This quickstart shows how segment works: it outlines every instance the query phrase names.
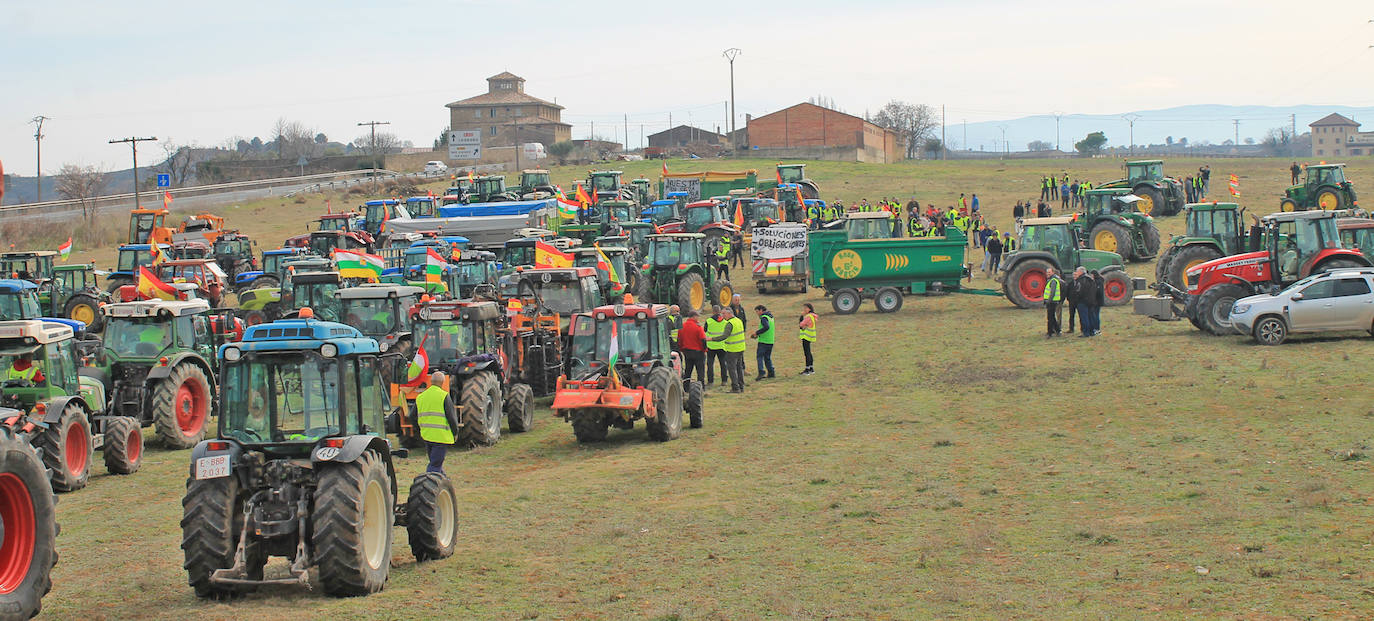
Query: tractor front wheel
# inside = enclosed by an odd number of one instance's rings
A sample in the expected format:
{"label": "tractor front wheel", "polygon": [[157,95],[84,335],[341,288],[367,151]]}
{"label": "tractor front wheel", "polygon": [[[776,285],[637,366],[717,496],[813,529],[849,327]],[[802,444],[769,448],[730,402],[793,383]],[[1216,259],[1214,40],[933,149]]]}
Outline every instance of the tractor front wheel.
{"label": "tractor front wheel", "polygon": [[1133,260],[1131,239],[1129,231],[1125,227],[1113,222],[1102,222],[1093,227],[1089,235],[1090,245],[1093,249],[1118,253],[1126,261]]}
{"label": "tractor front wheel", "polygon": [[88,483],[93,453],[93,442],[85,411],[76,403],[69,403],[63,410],[57,423],[43,431],[34,442],[43,449],[43,463],[51,472],[52,489],[59,492],[69,492],[84,488]]}
{"label": "tractor front wheel", "polygon": [[705,394],[704,385],[699,381],[689,379],[684,381],[684,410],[689,414],[690,428],[701,428],[703,424],[703,414]]}
{"label": "tractor front wheel", "polygon": [[673,371],[666,367],[659,367],[652,371],[645,385],[653,395],[655,414],[654,418],[646,420],[646,424],[649,437],[655,441],[664,442],[676,439],[680,434],[682,426],[683,400],[683,390],[680,382],[674,375]]}
{"label": "tractor front wheel", "polygon": [[41,600],[50,590],[52,585],[50,573],[58,558],[55,548],[55,539],[59,529],[55,517],[55,499],[43,463],[27,443],[12,436],[8,430],[0,428],[0,523],[3,527],[0,539],[0,617],[26,619],[35,616],[41,610]]}
{"label": "tractor front wheel", "polygon": [[422,473],[413,480],[406,503],[407,531],[409,543],[417,562],[447,558],[454,553],[457,535],[458,513],[456,503],[456,491],[451,479],[441,473]]}
{"label": "tractor front wheel", "polygon": [[204,436],[211,409],[211,393],[209,380],[203,370],[191,363],[182,363],[155,387],[153,398],[153,417],[156,434],[164,445],[173,449],[184,449],[194,447]]}
{"label": "tractor front wheel", "polygon": [[135,473],[141,466],[143,451],[143,438],[140,424],[136,418],[120,416],[106,419],[103,435],[104,439],[103,456],[108,473],[125,475]]}
{"label": "tractor front wheel", "polygon": [[534,398],[533,389],[528,384],[518,383],[511,386],[509,394],[505,400],[504,407],[507,418],[509,429],[512,433],[528,432],[534,425]]}
{"label": "tractor front wheel", "polygon": [[712,286],[712,297],[715,302],[723,307],[727,307],[731,305],[733,297],[733,289],[731,283],[727,280],[717,278]]}
{"label": "tractor front wheel", "polygon": [[708,300],[704,280],[700,274],[694,273],[688,273],[680,278],[677,286],[676,297],[677,303],[683,311],[693,309],[703,313],[709,310]]}
{"label": "tractor front wheel", "polygon": [[67,318],[85,323],[87,332],[92,333],[98,333],[103,329],[104,319],[99,307],[99,303],[94,297],[84,294],[76,294],[67,301],[63,313]]}
{"label": "tractor front wheel", "polygon": [[489,372],[480,372],[465,381],[460,398],[462,412],[461,421],[463,426],[459,433],[460,439],[470,444],[488,446],[496,444],[500,438],[500,427],[502,408],[501,388],[495,375]]}
{"label": "tractor front wheel", "polygon": [[1048,281],[1049,270],[1053,268],[1052,264],[1042,259],[1027,259],[1017,263],[1008,274],[1006,278],[1006,290],[1010,301],[1017,306],[1024,309],[1033,308],[1043,303],[1044,290]]}
{"label": "tractor front wheel", "polygon": [[353,462],[329,466],[320,473],[311,520],[313,530],[312,543],[322,588],[328,595],[344,597],[370,594],[381,590],[388,579],[392,553],[394,514],[391,487],[383,460],[374,452],[368,450]]}
{"label": "tractor front wheel", "polygon": [[1165,281],[1172,286],[1187,292],[1193,283],[1187,278],[1187,270],[1195,266],[1221,257],[1222,253],[1213,246],[1198,244],[1182,247],[1170,262],[1166,274]]}
{"label": "tractor front wheel", "polygon": [[1132,286],[1130,277],[1124,271],[1113,271],[1103,274],[1103,298],[1106,306],[1120,306],[1131,302]]}
{"label": "tractor front wheel", "polygon": [[1280,212],[1293,212],[1298,211],[1298,206],[1295,200],[1289,198],[1281,199],[1280,208]]}
{"label": "tractor front wheel", "polygon": [[837,314],[846,315],[855,313],[858,309],[861,303],[861,297],[858,291],[854,289],[843,289],[836,292],[832,298],[832,308]]}
{"label": "tractor front wheel", "polygon": [[1206,332],[1217,336],[1234,334],[1235,331],[1229,319],[1229,313],[1236,300],[1248,295],[1245,289],[1238,285],[1232,284],[1219,284],[1211,287],[1198,297],[1195,313],[1197,321]]}

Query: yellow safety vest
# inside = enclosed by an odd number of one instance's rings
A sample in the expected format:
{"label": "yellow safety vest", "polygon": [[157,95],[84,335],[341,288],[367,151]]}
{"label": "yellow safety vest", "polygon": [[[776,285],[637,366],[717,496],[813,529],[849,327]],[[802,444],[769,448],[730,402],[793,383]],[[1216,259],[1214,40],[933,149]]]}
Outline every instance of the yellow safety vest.
{"label": "yellow safety vest", "polygon": [[808,313],[807,316],[811,321],[811,327],[807,328],[800,328],[800,336],[801,340],[814,342],[816,339],[816,332],[818,324],[818,316],[814,313]]}
{"label": "yellow safety vest", "polygon": [[733,317],[725,323],[731,327],[731,333],[723,343],[722,347],[725,351],[735,353],[744,352],[746,347],[745,342],[744,326],[741,319],[737,317]]}
{"label": "yellow safety vest", "polygon": [[420,429],[421,438],[426,441],[441,444],[454,444],[455,440],[454,430],[450,429],[444,409],[444,400],[448,397],[448,393],[439,386],[431,385],[415,399],[418,416],[417,422]]}
{"label": "yellow safety vest", "polygon": [[18,380],[32,382],[36,375],[37,369],[36,365],[31,364],[28,369],[22,370],[18,370],[12,367],[8,369],[6,380]]}
{"label": "yellow safety vest", "polygon": [[714,350],[721,350],[725,347],[722,342],[712,340],[724,333],[724,323],[712,317],[707,317],[704,323],[704,330],[707,339],[706,343],[707,349]]}
{"label": "yellow safety vest", "polygon": [[679,330],[678,326],[681,324],[681,317],[677,315],[669,314],[668,318],[671,326],[673,326],[670,331],[670,339],[674,342],[678,341]]}
{"label": "yellow safety vest", "polygon": [[1048,302],[1057,302],[1061,301],[1061,281],[1058,276],[1053,276],[1048,279],[1044,290],[1043,299]]}

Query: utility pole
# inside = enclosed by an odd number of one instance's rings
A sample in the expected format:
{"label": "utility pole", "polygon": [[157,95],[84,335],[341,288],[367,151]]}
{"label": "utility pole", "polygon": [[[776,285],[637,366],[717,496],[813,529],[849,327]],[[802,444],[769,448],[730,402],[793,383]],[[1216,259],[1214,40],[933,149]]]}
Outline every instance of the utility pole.
{"label": "utility pole", "polygon": [[1233,145],[1238,148],[1240,144],[1239,137],[1239,133],[1238,129],[1240,120],[1238,119],[1233,119],[1233,123],[1235,131]]}
{"label": "utility pole", "polygon": [[1131,114],[1123,115],[1121,118],[1128,121],[1130,128],[1130,152],[1131,156],[1135,156],[1134,147],[1135,147],[1133,133],[1134,122],[1141,117],[1140,115],[1132,113]]}
{"label": "utility pole", "polygon": [[1056,137],[1055,148],[1056,152],[1060,152],[1060,122],[1063,115],[1061,112],[1055,112],[1054,116],[1056,120]]}
{"label": "utility pole", "polygon": [[963,138],[961,143],[967,150],[967,143],[968,145],[967,136],[967,123],[965,118],[962,121]]}
{"label": "utility pole", "polygon": [[521,169],[520,163],[521,145],[519,138],[519,120],[517,117],[514,121],[514,140],[515,162],[515,170],[518,174]]}
{"label": "utility pole", "polygon": [[730,70],[730,120],[731,144],[732,150],[736,145],[734,144],[735,136],[735,101],[734,82],[733,63],[735,59],[742,51],[737,48],[730,48],[722,52],[729,62]]}
{"label": "utility pole", "polygon": [[33,118],[30,122],[37,125],[34,137],[35,137],[36,145],[36,202],[42,202],[41,169],[41,139],[43,138],[42,129],[43,122],[50,118],[40,115]]}
{"label": "utility pole", "polygon": [[941,105],[941,120],[942,124],[941,141],[941,161],[945,160],[947,156],[946,129],[946,109],[944,104]]}
{"label": "utility pole", "polygon": [[359,122],[356,126],[370,126],[371,132],[371,147],[373,164],[372,171],[373,169],[372,177],[374,190],[377,184],[377,175],[378,163],[376,157],[376,125],[389,125],[391,122],[368,121],[370,122]]}
{"label": "utility pole", "polygon": [[622,151],[628,151],[629,134],[628,125],[628,114],[623,114],[624,132],[623,136],[624,138],[624,143],[622,146]]}
{"label": "utility pole", "polygon": [[108,140],[108,144],[123,143],[130,143],[133,160],[133,175],[134,189],[136,204],[136,209],[141,209],[140,194],[138,179],[138,172],[136,146],[138,142],[149,141],[157,141],[156,137],[139,138],[137,137],[128,137],[130,138]]}
{"label": "utility pole", "polygon": [[1002,133],[1002,139],[1004,154],[1004,158],[1008,155],[1009,151],[1008,145],[1006,139],[1006,130],[1009,126],[1002,124],[998,126]]}
{"label": "utility pole", "polygon": [[1296,114],[1290,114],[1290,139],[1289,137],[1290,145],[1290,157],[1295,157],[1296,129]]}

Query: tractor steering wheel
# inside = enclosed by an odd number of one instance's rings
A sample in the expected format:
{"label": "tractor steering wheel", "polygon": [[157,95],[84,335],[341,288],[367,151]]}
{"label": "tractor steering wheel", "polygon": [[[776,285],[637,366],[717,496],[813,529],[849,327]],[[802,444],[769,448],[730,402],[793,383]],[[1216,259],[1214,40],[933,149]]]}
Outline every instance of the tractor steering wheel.
{"label": "tractor steering wheel", "polygon": [[23,388],[34,387],[35,385],[32,381],[20,379],[11,379],[3,382],[0,387],[11,388]]}

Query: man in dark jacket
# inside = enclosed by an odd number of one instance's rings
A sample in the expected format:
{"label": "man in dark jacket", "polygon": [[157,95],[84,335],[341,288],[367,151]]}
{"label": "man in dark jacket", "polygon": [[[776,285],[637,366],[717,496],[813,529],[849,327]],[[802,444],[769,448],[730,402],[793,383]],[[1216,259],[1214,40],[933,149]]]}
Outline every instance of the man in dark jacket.
{"label": "man in dark jacket", "polygon": [[1072,275],[1065,284],[1064,289],[1064,295],[1065,305],[1068,310],[1067,332],[1071,334],[1074,330],[1076,315],[1080,323],[1085,320],[1078,313],[1078,301],[1079,303],[1078,290],[1079,278],[1084,275],[1084,268],[1080,266],[1073,271]]}
{"label": "man in dark jacket", "polygon": [[1094,336],[1100,334],[1101,323],[1100,320],[1100,309],[1105,303],[1105,286],[1104,279],[1098,270],[1091,270],[1090,275],[1094,283],[1094,295],[1091,301],[1092,330],[1089,336]]}
{"label": "man in dark jacket", "polygon": [[739,318],[747,331],[749,322],[748,322],[744,307],[742,305],[742,295],[735,293],[732,297],[731,302],[729,307],[735,317]]}
{"label": "man in dark jacket", "polygon": [[1079,337],[1088,337],[1092,335],[1092,315],[1091,306],[1097,295],[1095,282],[1081,266],[1076,269],[1073,286],[1081,333]]}
{"label": "man in dark jacket", "polygon": [[986,243],[986,249],[989,257],[988,274],[995,276],[998,270],[1003,252],[1003,244],[994,231]]}

